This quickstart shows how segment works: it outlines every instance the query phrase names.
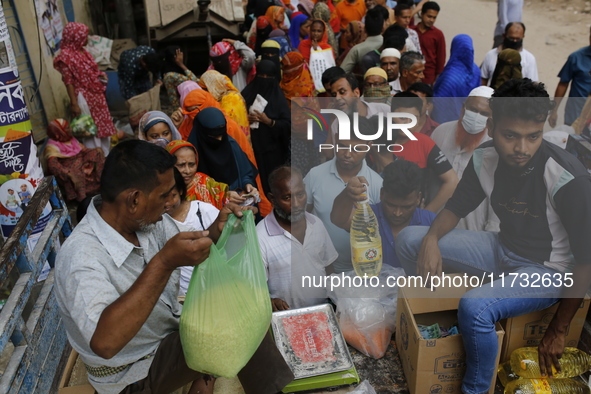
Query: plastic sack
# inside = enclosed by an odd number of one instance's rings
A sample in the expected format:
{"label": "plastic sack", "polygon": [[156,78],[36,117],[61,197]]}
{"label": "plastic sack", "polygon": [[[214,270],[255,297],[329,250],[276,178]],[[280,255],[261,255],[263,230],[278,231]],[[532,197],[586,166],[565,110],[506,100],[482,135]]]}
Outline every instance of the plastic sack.
{"label": "plastic sack", "polygon": [[362,382],[351,392],[348,394],[377,394],[375,390],[371,385],[368,380],[366,380]]}
{"label": "plastic sack", "polygon": [[113,40],[103,37],[96,35],[89,35],[88,38],[87,44],[85,48],[93,57],[96,63],[100,66],[105,68],[111,65],[111,51],[113,44]]}
{"label": "plastic sack", "polygon": [[332,48],[327,49],[317,50],[318,51],[312,50],[310,56],[309,69],[314,82],[315,88],[318,92],[324,92],[325,90],[324,86],[322,83],[322,75],[326,69],[336,66]]}
{"label": "plastic sack", "polygon": [[180,320],[180,336],[187,365],[194,370],[212,375],[233,378],[247,363],[255,352],[265,336],[270,324],[272,312],[265,271],[261,256],[252,211],[245,211],[242,220],[231,214],[217,244],[211,246],[209,258],[194,269],[186,296]]}
{"label": "plastic sack", "polygon": [[93,119],[88,105],[82,93],[78,93],[77,100],[81,111],[81,115],[75,118],[70,122],[70,126],[72,131],[72,135],[77,138],[85,138],[92,137],[97,135],[97,127]]}
{"label": "plastic sack", "polygon": [[[337,316],[343,336],[347,343],[365,355],[377,359],[384,357],[392,336],[395,331],[395,322],[397,303],[398,288],[387,281],[388,277],[396,277],[405,275],[403,268],[395,268],[385,264],[378,276],[379,283],[374,287],[367,281],[367,287],[347,287],[341,286],[329,291],[329,296],[337,306]],[[354,270],[343,274],[332,274],[339,276],[343,275],[352,279],[356,276]]]}

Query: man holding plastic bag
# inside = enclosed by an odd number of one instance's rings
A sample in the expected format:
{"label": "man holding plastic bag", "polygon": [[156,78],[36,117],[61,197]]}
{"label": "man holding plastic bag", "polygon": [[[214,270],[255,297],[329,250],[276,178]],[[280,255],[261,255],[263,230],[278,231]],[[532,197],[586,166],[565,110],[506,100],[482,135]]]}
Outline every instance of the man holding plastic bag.
{"label": "man holding plastic bag", "polygon": [[[230,213],[242,218],[244,208],[229,203],[206,232],[181,232],[172,219],[163,213],[173,200],[175,158],[157,145],[135,140],[121,143],[113,149],[106,162],[101,181],[101,196],[93,199],[87,214],[64,244],[57,258],[55,277],[56,297],[70,342],[85,364],[90,382],[99,393],[168,393],[194,381],[190,393],[213,393],[212,381],[206,382],[201,373],[191,370],[186,364],[178,330],[181,307],[177,300],[180,265],[201,265],[207,258],[213,241],[217,240]],[[238,375],[247,394],[277,393],[294,378],[268,334],[248,363]],[[219,358],[232,357],[232,354],[220,354]]]}

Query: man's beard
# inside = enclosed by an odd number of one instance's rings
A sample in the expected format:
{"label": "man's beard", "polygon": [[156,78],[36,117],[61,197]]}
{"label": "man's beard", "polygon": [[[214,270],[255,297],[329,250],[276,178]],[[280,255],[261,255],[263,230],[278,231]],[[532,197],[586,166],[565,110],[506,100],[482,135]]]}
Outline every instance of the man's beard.
{"label": "man's beard", "polygon": [[294,223],[298,222],[304,218],[305,216],[305,211],[300,214],[296,215],[289,214],[284,210],[280,207],[276,206],[274,206],[274,211],[277,216],[292,223]]}
{"label": "man's beard", "polygon": [[456,134],[456,145],[464,149],[465,151],[470,152],[477,148],[480,144],[484,133],[486,132],[486,128],[481,132],[477,134],[473,134],[467,133],[462,125],[461,121],[458,121],[457,125]]}
{"label": "man's beard", "polygon": [[148,233],[149,232],[154,231],[156,227],[156,223],[146,223],[141,219],[137,221],[137,222],[139,229],[139,231]]}

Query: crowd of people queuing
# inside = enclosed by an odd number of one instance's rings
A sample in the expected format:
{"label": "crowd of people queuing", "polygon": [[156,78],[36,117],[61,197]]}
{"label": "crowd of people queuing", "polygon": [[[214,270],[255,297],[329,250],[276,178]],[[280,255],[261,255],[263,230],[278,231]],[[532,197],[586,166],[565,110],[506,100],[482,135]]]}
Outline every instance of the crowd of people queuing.
{"label": "crowd of people queuing", "polygon": [[[483,59],[475,59],[473,39],[465,34],[449,37],[435,25],[446,4],[432,1],[347,0],[249,0],[244,38],[220,40],[209,51],[210,66],[199,75],[187,67],[180,47],[169,47],[162,54],[145,45],[122,52],[118,74],[123,98],[128,99],[163,84],[172,112],[148,111],[139,120],[136,140],[121,142],[109,152],[107,140],[115,133],[104,97],[106,78],[83,47],[89,29],[81,23],[69,23],[64,30],[61,54],[54,60],[68,91],[72,116],[80,115],[79,98],[87,100],[99,132],[96,138],[77,141],[63,118],[49,124],[48,169],[65,189],[67,198],[81,201],[88,211],[59,253],[56,274],[57,298],[70,340],[86,365],[90,381],[99,393],[167,392],[194,381],[191,393],[213,393],[213,379],[187,369],[178,336],[179,296],[186,292],[193,267],[204,261],[229,214],[257,207],[257,233],[274,311],[326,303],[326,293],[295,286],[297,275],[324,275],[352,270],[349,230],[356,203],[368,198],[379,224],[385,264],[404,268],[407,274],[436,275],[443,271],[555,273],[571,269],[581,278],[589,278],[591,244],[583,239],[591,230],[591,185],[588,171],[564,149],[565,130],[546,139],[543,130],[546,120],[555,128],[559,101],[570,87],[570,97],[587,97],[591,92],[591,45],[571,54],[559,74],[555,104],[539,77],[535,56],[524,47],[526,27],[521,21],[522,0],[499,0],[499,20],[494,33],[494,46]],[[547,372],[564,344],[564,329],[574,314],[578,293],[566,297],[560,288],[497,292],[485,287],[461,301],[457,319],[464,339],[468,367],[461,391],[467,394],[488,393],[497,347],[495,324],[498,320],[544,308],[560,301],[560,307],[540,346],[541,369]],[[373,135],[388,112],[412,114],[417,121],[409,130],[415,138],[400,132],[389,141],[380,136],[367,152],[354,149],[355,144],[368,144],[356,132],[340,135],[338,122],[328,116],[326,127],[314,127],[314,139],[307,139],[307,107],[319,108],[313,97],[333,97],[332,106],[348,114],[359,113],[358,130]],[[276,393],[293,377],[268,337],[239,377],[248,393]],[[564,122],[580,134],[591,116],[591,105],[569,99]],[[311,66],[319,52],[328,52],[335,65],[314,76]],[[395,153],[375,146],[394,143],[403,148]],[[530,297],[527,302],[513,302],[518,293]],[[451,41],[451,52],[446,54],[446,39]],[[407,118],[394,118],[395,123],[407,123]],[[318,150],[321,143],[336,149]]]}

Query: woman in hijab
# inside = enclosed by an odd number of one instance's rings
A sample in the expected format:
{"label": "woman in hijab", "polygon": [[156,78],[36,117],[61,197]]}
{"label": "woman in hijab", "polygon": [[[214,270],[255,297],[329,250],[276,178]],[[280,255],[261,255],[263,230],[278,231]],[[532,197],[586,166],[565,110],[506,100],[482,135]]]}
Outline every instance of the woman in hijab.
{"label": "woman in hijab", "polygon": [[175,127],[179,128],[183,122],[185,118],[182,107],[185,99],[188,94],[192,91],[198,89],[203,89],[196,82],[192,81],[187,81],[180,84],[177,89],[179,96],[179,107],[176,108],[170,117]]}
{"label": "woman in hijab", "polygon": [[214,70],[210,70],[201,75],[200,83],[218,102],[223,112],[237,123],[250,142],[250,126],[245,102],[242,96],[232,83],[228,77]]}
{"label": "woman in hijab", "polygon": [[[331,13],[329,8],[327,4],[319,1],[314,7],[312,13],[312,18],[324,21],[329,28],[327,29],[328,41],[329,45],[333,48],[333,52],[335,52],[335,57],[336,57],[338,49],[337,41],[331,23]],[[338,21],[339,28],[340,30],[340,18]]]}
{"label": "woman in hijab", "polygon": [[293,50],[286,35],[285,31],[278,29],[274,29],[269,36],[269,39],[276,42],[280,45],[280,51],[279,55],[281,59],[289,52]]}
{"label": "woman in hijab", "polygon": [[442,123],[458,119],[460,114],[464,99],[466,98],[473,89],[481,85],[480,74],[480,69],[474,62],[474,51],[472,38],[466,34],[461,34],[454,37],[451,44],[450,57],[443,71],[438,77],[434,86],[434,97],[463,98],[461,99],[437,100],[437,104],[431,116],[437,123]]}
{"label": "woman in hijab", "polygon": [[220,182],[228,184],[231,191],[239,189],[249,194],[258,195],[258,191],[255,187],[256,168],[249,160],[236,141],[227,134],[227,120],[222,111],[216,108],[205,108],[196,116],[194,127],[187,141],[197,148],[199,160],[197,171],[206,174]]}
{"label": "woman in hijab", "polygon": [[270,34],[273,30],[270,20],[264,15],[257,18],[256,22],[251,29],[247,38],[248,46],[258,55],[260,54],[260,50],[263,42],[267,40]]}
{"label": "woman in hijab", "polygon": [[181,140],[176,140],[169,143],[165,148],[168,152],[176,157],[177,161],[175,165],[182,177],[187,190],[185,199],[188,201],[202,201],[211,204],[219,210],[230,201],[238,203],[244,200],[235,192],[231,192],[227,184],[218,182],[213,178],[203,173],[197,171],[199,160],[196,148],[191,143]]}
{"label": "woman in hijab", "polygon": [[291,108],[291,97],[310,97],[314,96],[314,83],[303,56],[297,52],[288,52],[281,62],[283,71],[283,77],[281,81],[280,86]]}
{"label": "woman in hijab", "polygon": [[[313,20],[310,29],[310,34],[309,38],[301,41],[298,49],[308,63],[310,62],[310,56],[312,50],[327,49],[332,49],[328,42],[327,26],[325,22],[321,20]],[[334,50],[333,55],[334,57]]]}
{"label": "woman in hijab", "polygon": [[170,141],[180,139],[181,135],[169,117],[164,113],[160,111],[150,111],[143,115],[139,123],[138,139],[154,143],[164,148]]}
{"label": "woman in hijab", "polygon": [[212,64],[207,70],[215,70],[229,77],[237,89],[241,90],[253,79],[256,72],[254,67],[255,61],[255,53],[245,44],[238,40],[224,39],[222,41],[215,44],[211,49],[209,53]]}
{"label": "woman in hijab", "polygon": [[505,49],[499,53],[497,63],[491,79],[490,88],[496,89],[509,80],[522,78],[521,56],[518,50],[511,49]]}
{"label": "woman in hijab", "polygon": [[341,28],[340,18],[337,13],[334,5],[332,0],[317,0],[315,4],[322,3],[323,3],[327,5],[329,9],[330,13],[330,20],[329,24],[331,27],[335,35],[339,33]]}
{"label": "woman in hijab", "polygon": [[44,153],[49,173],[55,176],[57,181],[64,191],[66,200],[76,200],[80,202],[87,197],[100,193],[100,179],[104,165],[105,157],[101,148],[88,149],[72,136],[68,122],[62,119],[57,119],[50,123],[47,130],[48,140]]}
{"label": "woman in hijab", "polygon": [[290,28],[288,34],[291,44],[292,48],[297,49],[302,39],[308,38],[311,21],[308,16],[301,13],[292,18]]}
{"label": "woman in hijab", "polygon": [[96,137],[92,137],[84,141],[90,148],[101,147],[106,156],[110,148],[110,137],[117,133],[110,116],[105,94],[107,82],[107,75],[103,72],[99,71],[98,66],[91,54],[83,48],[87,42],[89,28],[82,23],[70,22],[65,27],[62,34],[61,49],[60,53],[54,60],[53,64],[55,69],[61,73],[63,82],[66,86],[70,102],[70,107],[73,118],[82,114],[78,101],[78,95],[82,95],[88,105],[92,117],[98,129]]}
{"label": "woman in hijab", "polygon": [[[248,108],[250,108],[258,95],[262,96],[267,102],[263,112],[249,111],[249,119],[251,123],[251,140],[262,181],[263,189],[266,193],[270,191],[267,178],[274,169],[284,164],[289,157],[289,140],[291,128],[291,120],[289,107],[286,98],[274,76],[277,72],[275,64],[269,60],[263,59],[257,67],[257,76],[242,92]],[[253,128],[252,123],[258,122],[258,128]]]}
{"label": "woman in hijab", "polygon": [[353,46],[354,46],[364,41],[366,37],[365,27],[363,23],[359,21],[351,21],[347,27],[343,35],[343,39],[341,42],[345,41],[346,45],[345,50],[341,53],[336,62],[337,66],[341,64]]}
{"label": "woman in hijab", "polygon": [[275,76],[278,82],[282,81],[281,80],[281,59],[280,52],[281,48],[278,42],[272,40],[268,40],[263,43],[260,53],[261,55],[261,59],[265,59],[271,61],[275,64],[276,68],[275,67],[276,72]]}
{"label": "woman in hijab", "polygon": [[[221,111],[221,106],[210,93],[203,90],[195,90],[187,95],[183,109],[183,113],[186,117],[181,126],[180,132],[183,139],[187,141],[194,127],[196,117],[204,110],[212,107]],[[244,133],[238,123],[222,111],[226,119],[226,132],[239,146],[242,151],[246,154],[248,159],[253,165],[258,166],[253,148],[250,141]],[[264,217],[271,211],[272,207],[269,201],[262,194],[259,209]],[[259,189],[263,186],[261,180],[258,175],[256,178],[257,186]]]}
{"label": "woman in hijab", "polygon": [[192,71],[187,68],[184,63],[184,56],[179,46],[170,46],[164,51],[165,59],[164,67],[162,71],[163,75],[163,81],[171,106],[176,109],[180,106],[179,101],[178,86],[184,82],[189,81],[193,81],[197,82],[199,79],[194,75]]}

